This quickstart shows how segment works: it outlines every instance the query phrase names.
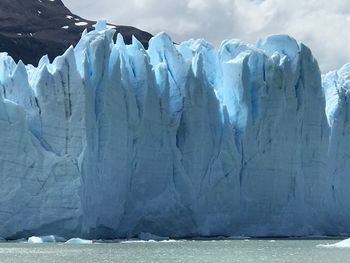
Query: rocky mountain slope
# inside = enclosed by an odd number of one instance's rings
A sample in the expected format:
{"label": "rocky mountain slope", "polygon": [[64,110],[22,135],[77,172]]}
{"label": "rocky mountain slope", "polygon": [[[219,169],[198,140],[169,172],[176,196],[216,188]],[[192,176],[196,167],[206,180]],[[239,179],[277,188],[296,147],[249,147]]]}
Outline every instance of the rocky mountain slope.
{"label": "rocky mountain slope", "polygon": [[[0,0],[0,52],[7,52],[17,61],[21,59],[25,64],[32,64],[36,65],[42,56],[46,54],[52,59],[61,54],[71,45],[75,45],[79,40],[84,29],[93,30],[93,26],[96,22],[87,20],[71,13],[64,5],[61,0]],[[144,46],[148,47],[148,42],[152,35],[133,27],[125,26],[114,26],[117,32],[123,34],[126,43],[131,43],[132,34],[136,36]]]}

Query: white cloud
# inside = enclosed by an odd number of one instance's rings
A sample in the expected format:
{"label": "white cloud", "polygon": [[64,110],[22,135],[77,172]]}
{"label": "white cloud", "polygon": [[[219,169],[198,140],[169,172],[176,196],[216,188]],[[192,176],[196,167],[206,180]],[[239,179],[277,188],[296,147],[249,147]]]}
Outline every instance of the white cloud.
{"label": "white cloud", "polygon": [[239,38],[252,44],[259,38],[272,34],[284,33],[292,36],[309,46],[318,60],[323,71],[339,68],[343,64],[350,61],[350,35],[348,31],[350,27],[350,6],[348,0],[257,0],[126,0],[64,0],[65,4],[75,13],[90,19],[104,18],[113,23],[117,24],[132,25],[155,34],[161,31],[166,31],[178,42],[191,38],[204,38],[217,45],[223,40],[229,38]]}

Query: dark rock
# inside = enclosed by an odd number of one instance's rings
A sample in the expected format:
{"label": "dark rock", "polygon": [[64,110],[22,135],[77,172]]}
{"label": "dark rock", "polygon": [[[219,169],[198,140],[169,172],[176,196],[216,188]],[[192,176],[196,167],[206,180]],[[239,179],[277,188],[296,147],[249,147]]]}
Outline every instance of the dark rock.
{"label": "dark rock", "polygon": [[[42,56],[47,54],[51,60],[57,56],[62,54],[70,45],[75,45],[79,40],[84,29],[93,30],[93,25],[97,22],[84,19],[71,13],[64,5],[61,0],[0,0],[0,52],[7,52],[17,61],[21,59],[25,64],[31,64],[36,65]],[[148,42],[152,35],[133,27],[127,26],[115,26],[116,32],[123,35],[126,43],[131,43],[133,34],[147,49]],[[79,22],[85,24],[79,26]]]}

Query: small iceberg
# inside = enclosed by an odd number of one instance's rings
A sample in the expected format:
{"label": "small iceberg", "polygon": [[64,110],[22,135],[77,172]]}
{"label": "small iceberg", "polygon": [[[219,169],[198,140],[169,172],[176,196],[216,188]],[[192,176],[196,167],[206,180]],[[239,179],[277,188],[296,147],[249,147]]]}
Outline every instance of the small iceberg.
{"label": "small iceberg", "polygon": [[340,242],[333,244],[328,244],[322,245],[324,244],[317,245],[317,247],[326,248],[350,248],[350,238],[345,240],[344,240]]}
{"label": "small iceberg", "polygon": [[77,238],[72,238],[65,242],[67,244],[92,244],[93,242],[92,240],[88,240]]}
{"label": "small iceberg", "polygon": [[42,239],[39,237],[33,236],[28,239],[28,243],[35,244],[37,244],[44,243]]}
{"label": "small iceberg", "polygon": [[65,238],[53,235],[49,235],[47,236],[43,236],[39,237],[35,236],[30,237],[27,242],[33,244],[51,243],[64,242],[66,242],[66,240]]}

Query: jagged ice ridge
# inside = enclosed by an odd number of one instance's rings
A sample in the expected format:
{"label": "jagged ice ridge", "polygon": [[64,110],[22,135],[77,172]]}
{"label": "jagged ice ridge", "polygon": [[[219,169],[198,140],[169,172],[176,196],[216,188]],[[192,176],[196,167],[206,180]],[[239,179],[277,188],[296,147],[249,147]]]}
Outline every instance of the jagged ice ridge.
{"label": "jagged ice ridge", "polygon": [[131,45],[125,45],[121,35],[113,42],[114,31],[107,28],[105,22],[98,22],[95,32],[84,32],[80,42],[51,63],[44,56],[37,67],[16,63],[6,54],[0,54],[0,180],[2,184],[0,191],[0,237],[17,238],[25,236],[55,234],[68,238],[76,236],[98,238],[132,237],[143,232],[164,236],[178,237],[223,235],[228,236],[288,236],[350,233],[350,190],[350,161],[349,85],[350,66],[324,76],[323,86],[318,64],[307,47],[284,35],[270,36],[253,46],[237,40],[224,41],[218,50],[203,40],[192,40],[176,45],[164,32],[152,38],[147,51],[135,37]]}

